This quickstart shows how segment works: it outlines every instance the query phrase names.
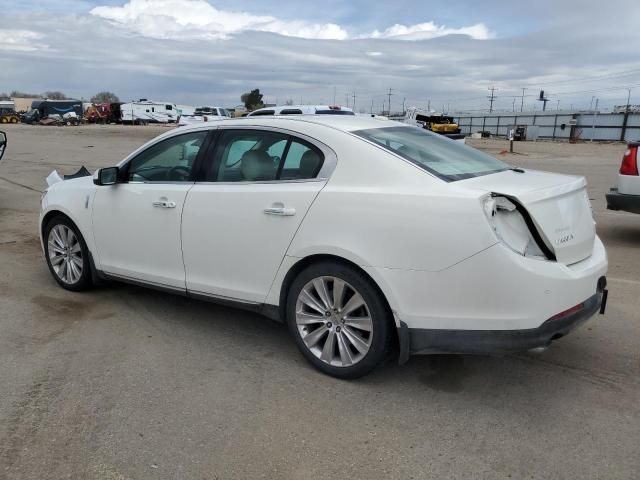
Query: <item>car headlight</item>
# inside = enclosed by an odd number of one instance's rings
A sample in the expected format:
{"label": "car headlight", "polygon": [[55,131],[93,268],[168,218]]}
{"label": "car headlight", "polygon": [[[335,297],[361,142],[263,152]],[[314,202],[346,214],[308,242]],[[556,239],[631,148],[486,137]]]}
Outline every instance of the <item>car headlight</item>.
{"label": "car headlight", "polygon": [[548,259],[539,247],[522,215],[512,201],[505,197],[493,194],[485,197],[483,207],[486,215],[492,228],[500,242],[513,251],[523,256],[541,259]]}

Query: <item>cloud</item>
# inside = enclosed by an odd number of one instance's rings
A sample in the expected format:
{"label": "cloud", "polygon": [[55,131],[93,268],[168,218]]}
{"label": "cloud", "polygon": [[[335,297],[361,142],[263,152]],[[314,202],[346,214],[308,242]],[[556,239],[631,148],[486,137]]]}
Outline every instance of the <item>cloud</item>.
{"label": "cloud", "polygon": [[245,12],[218,9],[204,0],[130,0],[122,6],[98,6],[89,11],[92,15],[111,21],[146,37],[161,39],[229,39],[232,35],[247,31],[257,31],[275,33],[285,36],[312,39],[346,40],[352,38],[386,38],[402,40],[416,40],[427,39],[454,34],[466,35],[474,39],[486,39],[493,36],[483,23],[459,28],[451,28],[430,22],[407,26],[399,24],[394,25],[381,32],[377,30],[363,35],[351,36],[344,27],[333,23],[314,23],[302,20],[284,20],[268,15],[255,15]]}
{"label": "cloud", "polygon": [[3,38],[0,42],[0,50],[9,50],[26,52],[47,49],[48,45],[41,43],[40,41],[44,36],[40,33],[28,30],[14,29],[0,29],[0,38]]}
{"label": "cloud", "polygon": [[101,6],[91,9],[91,14],[120,24],[147,37],[163,39],[228,39],[231,35],[246,31],[257,31],[277,33],[287,36],[306,38],[341,40],[347,38],[347,32],[337,25],[331,23],[319,24],[302,21],[284,21],[271,16],[254,15],[249,13],[220,10],[203,0],[131,0],[122,6]]}
{"label": "cloud", "polygon": [[375,38],[384,38],[410,40],[425,40],[448,35],[457,34],[466,35],[477,40],[485,40],[493,37],[495,35],[482,23],[460,28],[451,28],[441,25],[437,25],[433,22],[427,22],[408,26],[400,24],[396,24],[388,28],[381,32],[376,30],[368,36]]}
{"label": "cloud", "polygon": [[[270,102],[292,99],[296,102],[333,103],[335,86],[335,102],[352,104],[355,90],[357,109],[380,111],[392,87],[392,109],[400,108],[406,96],[406,105],[426,106],[430,100],[433,108],[488,109],[487,87],[498,87],[495,109],[512,111],[514,98],[518,107],[522,87],[528,87],[525,108],[541,107],[535,99],[540,88],[564,105],[588,106],[592,95],[600,96],[600,105],[624,104],[628,91],[609,87],[634,84],[634,74],[590,83],[588,77],[640,69],[640,61],[629,53],[629,45],[640,43],[640,32],[632,15],[621,19],[615,10],[594,1],[572,14],[570,6],[563,7],[551,0],[542,0],[541,11],[555,6],[565,9],[562,16],[553,16],[553,23],[509,23],[516,32],[507,36],[501,23],[490,24],[498,34],[489,41],[478,41],[468,35],[448,34],[435,38],[407,41],[407,35],[434,30],[430,23],[412,31],[409,26],[423,21],[415,19],[423,1],[415,0],[414,8],[383,4],[373,13],[362,0],[357,15],[309,16],[307,10],[296,16],[263,6],[260,14],[233,12],[231,17],[210,16],[213,7],[206,2],[193,2],[201,11],[183,7],[191,2],[179,2],[180,7],[162,9],[162,2],[152,1],[155,13],[148,15],[130,9],[137,4],[120,0],[120,6],[99,15],[75,12],[53,16],[46,11],[0,15],[0,29],[12,30],[0,44],[0,69],[4,91],[14,89],[30,91],[62,90],[69,95],[88,98],[100,90],[112,90],[123,100],[146,98],[192,105],[217,104],[229,107],[238,104],[242,93],[258,87]],[[333,34],[324,39],[314,30],[299,39],[300,28],[332,21],[346,32],[346,38],[336,41]],[[489,12],[470,21],[463,15],[458,25],[498,22]],[[287,31],[289,36],[255,29],[265,23],[278,31]],[[405,27],[382,28],[378,22],[380,17]],[[469,0],[459,0],[468,11],[476,3]],[[594,93],[567,94],[563,93],[598,88]],[[273,11],[282,12],[278,20],[254,20],[273,17]],[[323,0],[323,5],[336,5],[344,0]],[[640,93],[640,88],[632,89],[632,104]],[[233,0],[211,0],[221,5]],[[300,24],[282,18],[300,18]],[[150,34],[142,34],[140,28],[150,28]],[[378,29],[377,37],[362,32],[373,32]],[[636,0],[627,5],[632,10]]]}

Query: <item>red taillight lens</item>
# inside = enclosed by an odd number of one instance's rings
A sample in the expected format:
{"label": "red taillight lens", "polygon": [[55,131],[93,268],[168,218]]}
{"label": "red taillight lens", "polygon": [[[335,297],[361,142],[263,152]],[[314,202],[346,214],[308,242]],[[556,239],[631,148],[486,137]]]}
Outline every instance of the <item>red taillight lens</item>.
{"label": "red taillight lens", "polygon": [[577,313],[581,311],[584,307],[584,303],[580,303],[580,304],[574,306],[562,312],[555,315],[548,320],[560,320]]}
{"label": "red taillight lens", "polygon": [[627,150],[625,151],[619,173],[622,175],[629,175],[638,176],[637,155],[638,145],[629,146]]}
{"label": "red taillight lens", "polygon": [[205,116],[203,116],[203,120],[204,122],[208,122],[208,118],[205,114]]}

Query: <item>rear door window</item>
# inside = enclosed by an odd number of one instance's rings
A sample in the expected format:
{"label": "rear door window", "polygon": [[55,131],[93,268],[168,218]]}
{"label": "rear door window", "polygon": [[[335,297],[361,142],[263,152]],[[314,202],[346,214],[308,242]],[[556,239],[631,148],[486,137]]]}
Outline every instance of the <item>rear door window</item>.
{"label": "rear door window", "polygon": [[322,166],[324,158],[320,150],[309,143],[299,139],[292,140],[284,162],[282,170],[279,178],[283,180],[304,179],[311,179],[316,177]]}
{"label": "rear door window", "polygon": [[213,159],[207,167],[203,181],[214,182],[259,182],[280,180],[284,181],[315,178],[322,167],[324,156],[318,148],[306,141],[283,133],[270,131],[241,129],[243,130],[224,130],[218,139]]}

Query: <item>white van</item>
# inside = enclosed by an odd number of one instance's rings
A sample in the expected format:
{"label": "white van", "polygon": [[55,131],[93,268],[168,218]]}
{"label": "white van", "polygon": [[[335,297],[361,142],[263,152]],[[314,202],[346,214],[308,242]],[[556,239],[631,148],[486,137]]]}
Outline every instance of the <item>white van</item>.
{"label": "white van", "polygon": [[284,105],[282,106],[266,107],[253,111],[246,116],[258,116],[281,115],[303,115],[301,114],[314,115],[330,114],[335,115],[355,115],[352,109],[340,106],[320,105]]}

